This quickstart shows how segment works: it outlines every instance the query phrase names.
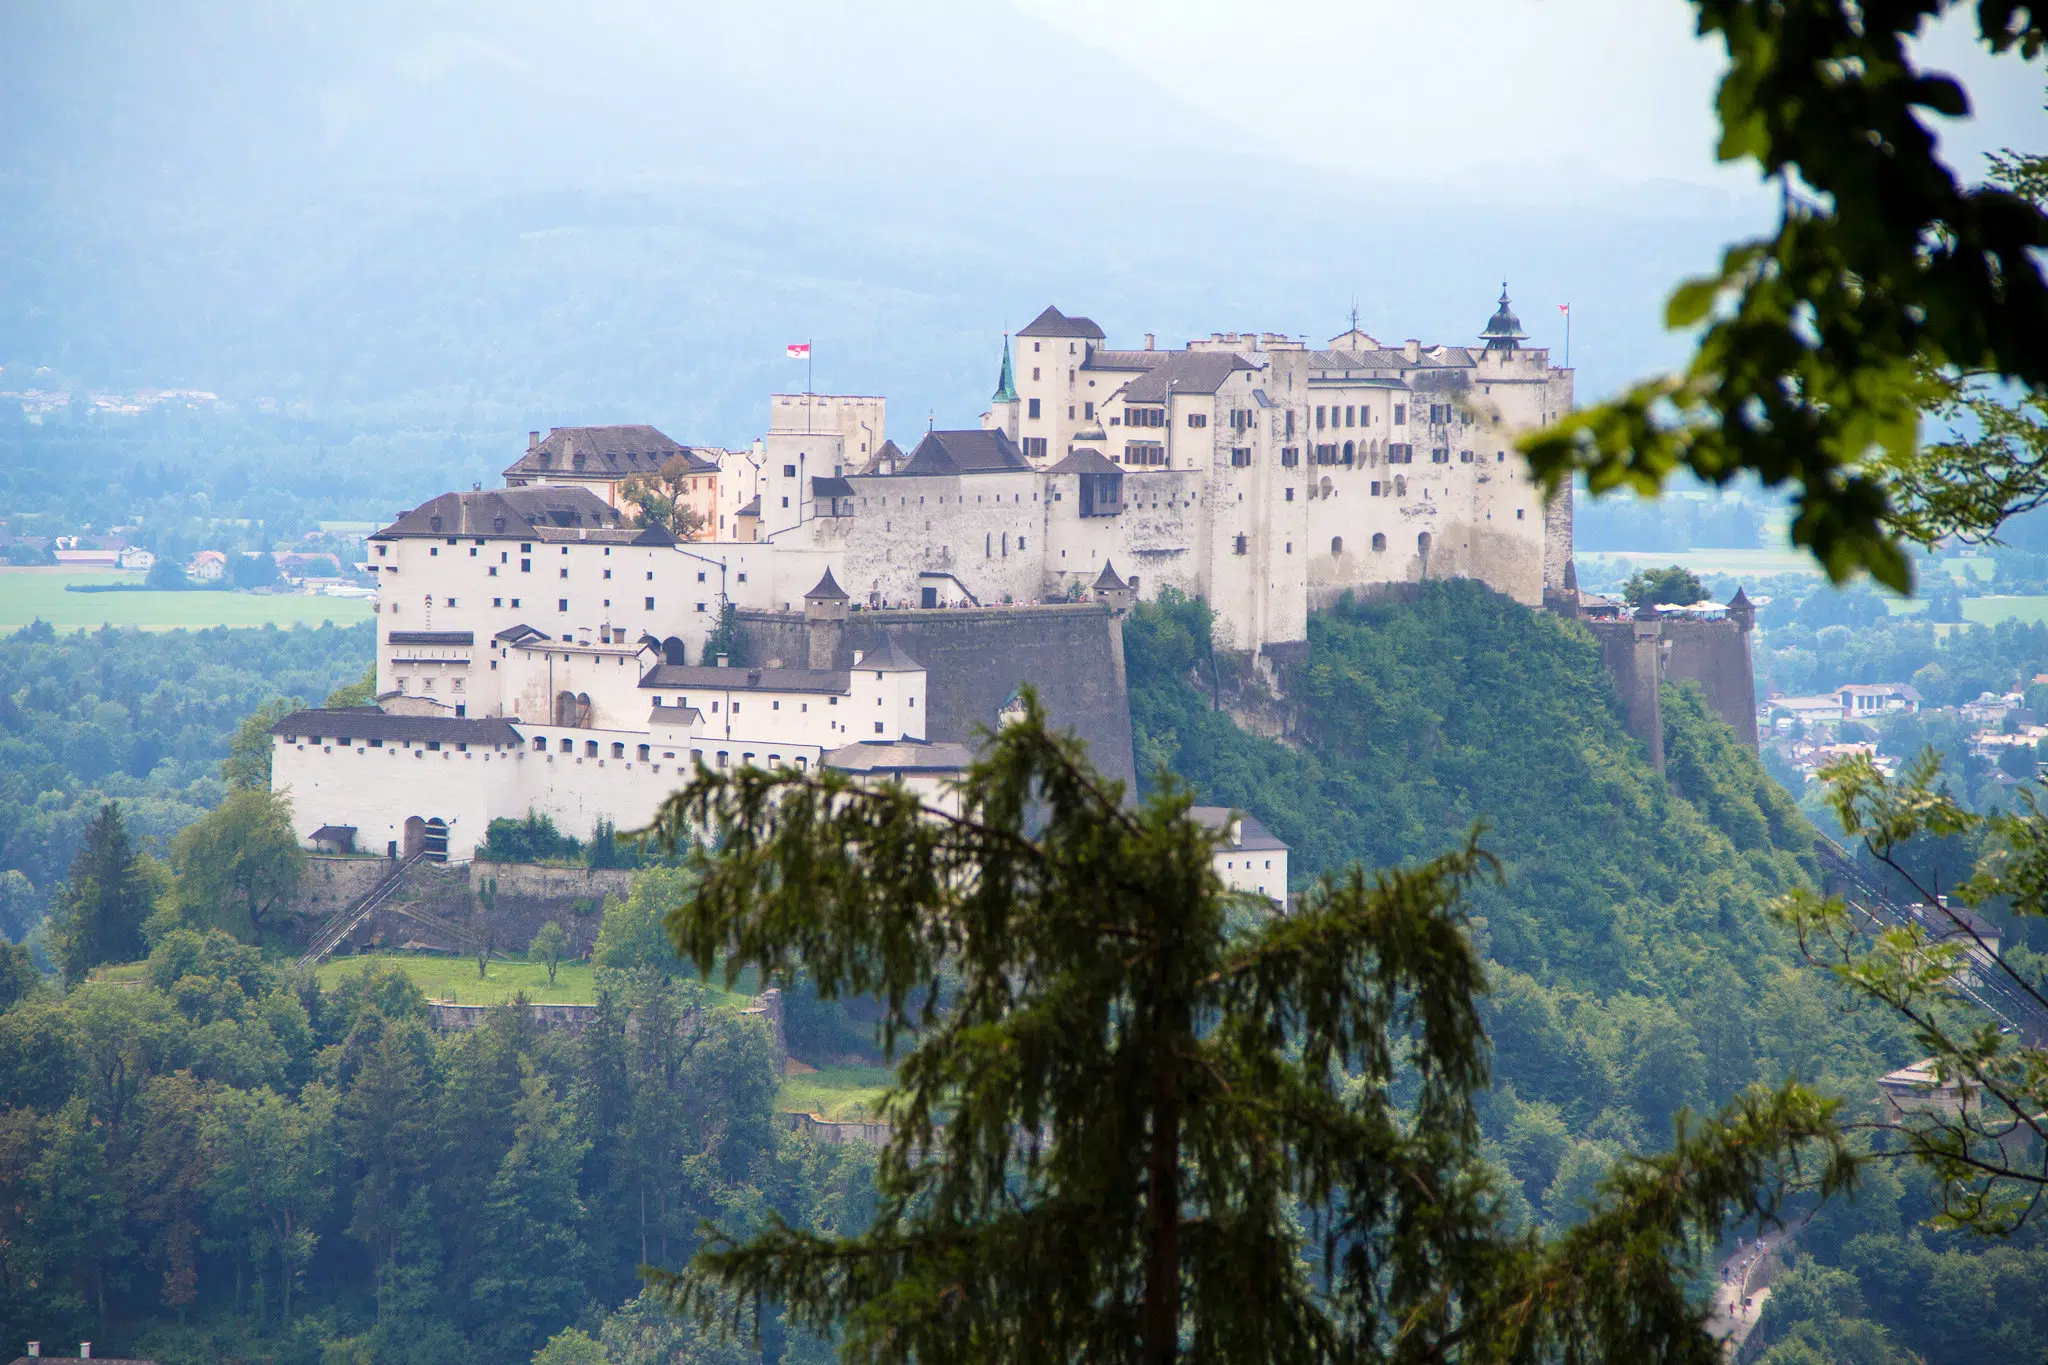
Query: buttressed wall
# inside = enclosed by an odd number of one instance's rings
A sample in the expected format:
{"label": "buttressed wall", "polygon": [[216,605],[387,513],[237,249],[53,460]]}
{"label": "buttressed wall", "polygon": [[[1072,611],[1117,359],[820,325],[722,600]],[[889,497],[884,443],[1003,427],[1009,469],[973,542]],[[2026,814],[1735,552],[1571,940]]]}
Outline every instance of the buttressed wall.
{"label": "buttressed wall", "polygon": [[[1104,605],[1075,605],[961,609],[870,610],[851,613],[840,628],[834,667],[852,668],[854,650],[876,650],[886,638],[928,670],[927,739],[973,745],[977,726],[995,727],[1000,709],[1024,683],[1035,686],[1055,726],[1076,732],[1088,745],[1090,758],[1101,772],[1131,785],[1135,776],[1132,733],[1119,622]],[[796,613],[742,612],[738,615],[749,663],[803,661],[809,652],[804,618]]]}
{"label": "buttressed wall", "polygon": [[1699,683],[1711,710],[1730,725],[1740,740],[1754,750],[1758,747],[1754,683],[1749,648],[1749,630],[1754,619],[1746,614],[1728,619],[1704,621],[1661,619],[1586,622],[1600,644],[1603,660],[1624,703],[1629,732],[1647,745],[1652,763],[1661,773],[1664,765],[1660,690],[1662,682],[1688,680]]}

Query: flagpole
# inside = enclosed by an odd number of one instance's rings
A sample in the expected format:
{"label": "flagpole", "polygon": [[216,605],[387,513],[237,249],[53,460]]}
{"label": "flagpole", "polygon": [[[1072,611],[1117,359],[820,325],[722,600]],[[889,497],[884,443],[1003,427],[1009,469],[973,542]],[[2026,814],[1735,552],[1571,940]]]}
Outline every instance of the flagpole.
{"label": "flagpole", "polygon": [[811,430],[812,395],[813,391],[812,380],[812,340],[807,338],[805,350],[806,368],[806,393],[807,435]]}

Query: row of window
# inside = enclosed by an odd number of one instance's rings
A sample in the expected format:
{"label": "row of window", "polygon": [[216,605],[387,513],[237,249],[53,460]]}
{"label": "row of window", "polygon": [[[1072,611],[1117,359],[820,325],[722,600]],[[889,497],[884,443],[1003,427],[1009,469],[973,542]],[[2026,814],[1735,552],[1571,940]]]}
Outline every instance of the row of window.
{"label": "row of window", "polygon": [[[1249,552],[1249,540],[1247,535],[1239,534],[1234,538],[1233,549],[1235,554],[1244,555]],[[1383,533],[1374,533],[1371,539],[1371,549],[1376,552],[1384,552],[1387,548],[1387,536]],[[1426,554],[1430,548],[1431,540],[1430,532],[1418,533],[1417,542],[1418,551]],[[1343,537],[1332,537],[1330,544],[1330,553],[1337,556],[1343,552]],[[1286,542],[1286,551],[1291,554],[1292,543]]]}
{"label": "row of window", "polygon": [[1123,465],[1147,467],[1164,466],[1167,462],[1164,444],[1141,442],[1126,443],[1122,460]]}
{"label": "row of window", "polygon": [[1166,411],[1164,407],[1132,407],[1126,409],[1125,425],[1133,427],[1150,428],[1163,428],[1166,424]]}

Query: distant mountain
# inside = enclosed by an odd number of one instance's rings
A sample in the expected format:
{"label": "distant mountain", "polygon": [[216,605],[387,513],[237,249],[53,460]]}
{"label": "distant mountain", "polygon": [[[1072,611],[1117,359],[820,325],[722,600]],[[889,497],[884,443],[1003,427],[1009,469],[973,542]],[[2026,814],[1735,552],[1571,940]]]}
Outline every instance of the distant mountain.
{"label": "distant mountain", "polygon": [[1170,98],[1129,65],[1001,7],[807,4],[691,9],[686,20],[657,6],[411,5],[375,0],[345,9],[189,3],[0,8],[0,44],[16,55],[0,104],[0,331],[0,389],[36,366],[46,384],[204,387],[241,406],[266,398],[324,419],[483,433],[510,443],[531,426],[646,419],[689,442],[741,442],[761,428],[766,393],[804,382],[783,344],[813,339],[819,388],[888,394],[894,431],[975,419],[994,380],[1000,333],[1051,303],[1094,316],[1121,342],[1155,330],[1165,345],[1221,327],[1335,335],[1356,298],[1364,326],[1384,337],[1467,341],[1488,316],[1504,275],[1537,339],[1562,345],[1554,304],[1571,298],[1582,389],[1606,389],[1675,351],[1657,327],[1664,292],[1742,229],[1745,205],[1692,188],[1654,188],[1593,203],[1501,203],[1482,185],[1430,185],[1428,146],[1390,146],[1384,181],[1307,168],[1292,155],[1316,130],[1286,123],[1283,78],[1270,75],[1278,109],[1265,142]]}

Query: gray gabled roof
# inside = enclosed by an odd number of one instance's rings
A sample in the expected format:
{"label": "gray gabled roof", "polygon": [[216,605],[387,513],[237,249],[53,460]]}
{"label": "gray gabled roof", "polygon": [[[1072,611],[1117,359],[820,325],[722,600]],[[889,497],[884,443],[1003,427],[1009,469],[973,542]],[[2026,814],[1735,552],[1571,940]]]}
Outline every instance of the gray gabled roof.
{"label": "gray gabled roof", "polygon": [[1102,340],[1106,335],[1099,326],[1087,317],[1070,317],[1062,314],[1056,307],[1048,306],[1037,318],[1016,333],[1020,337],[1069,337]]}
{"label": "gray gabled roof", "polygon": [[370,539],[425,538],[470,538],[554,541],[587,540],[600,543],[663,546],[675,544],[675,536],[663,526],[636,527],[626,524],[620,513],[586,487],[555,485],[445,493],[401,514],[392,524],[375,533]]}
{"label": "gray gabled roof", "polygon": [[1220,351],[1171,352],[1169,360],[1128,381],[1117,395],[1125,401],[1162,402],[1171,394],[1215,394],[1233,374],[1244,371],[1254,371],[1258,368],[1234,352]]}
{"label": "gray gabled roof", "polygon": [[1047,472],[1051,474],[1121,474],[1123,469],[1098,452],[1090,450],[1075,450]]}
{"label": "gray gabled roof", "polygon": [[899,476],[938,476],[993,472],[1028,471],[1031,467],[1014,442],[1002,430],[968,430],[930,431],[915,449],[910,460],[899,472]]}
{"label": "gray gabled roof", "polygon": [[522,623],[497,632],[493,637],[494,640],[511,644],[519,644],[531,639],[546,640],[552,638],[527,624]]}
{"label": "gray gabled roof", "polygon": [[880,647],[864,652],[858,663],[852,665],[855,669],[881,672],[924,671],[924,666],[908,656],[895,643],[893,639],[885,635]]}
{"label": "gray gabled roof", "polygon": [[1189,809],[1189,816],[1210,830],[1227,831],[1233,814],[1237,815],[1239,837],[1237,841],[1219,846],[1225,849],[1248,851],[1286,851],[1289,846],[1276,837],[1255,817],[1229,807],[1215,806],[1194,806]]}
{"label": "gray gabled roof", "polygon": [[394,645],[449,646],[469,646],[474,644],[474,633],[469,631],[403,631],[393,630],[387,636],[387,643]]}
{"label": "gray gabled roof", "polygon": [[270,733],[294,742],[303,736],[308,743],[312,737],[358,740],[370,739],[473,744],[518,745],[521,739],[509,721],[501,718],[474,718],[422,715],[390,715],[375,707],[312,708],[288,714],[270,728]]}
{"label": "gray gabled roof", "polygon": [[1171,350],[1111,350],[1098,348],[1091,351],[1081,368],[1088,370],[1141,370],[1153,368],[1179,352]]}
{"label": "gray gabled roof", "polygon": [[670,690],[707,688],[714,691],[742,691],[828,693],[845,694],[850,691],[850,674],[844,670],[824,670],[671,665],[658,663],[641,678],[639,688]]}
{"label": "gray gabled roof", "polygon": [[553,428],[546,439],[524,452],[504,473],[507,478],[544,476],[616,479],[656,473],[670,460],[681,455],[688,462],[692,473],[715,474],[719,467],[648,424],[628,424],[604,426]]}

